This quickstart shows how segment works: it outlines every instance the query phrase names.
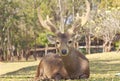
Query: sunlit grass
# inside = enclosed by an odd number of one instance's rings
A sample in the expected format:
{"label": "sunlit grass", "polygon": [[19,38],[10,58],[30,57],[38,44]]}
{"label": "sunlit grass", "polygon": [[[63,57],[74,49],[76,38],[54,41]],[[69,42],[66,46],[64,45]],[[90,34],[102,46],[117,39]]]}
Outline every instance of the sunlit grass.
{"label": "sunlit grass", "polygon": [[[118,81],[120,80],[120,76],[115,76],[115,74],[120,73],[120,53],[112,52],[111,53],[95,54],[87,55],[88,58],[90,62],[90,66],[91,74],[89,79],[83,80],[74,80],[77,81]],[[0,78],[0,81],[32,81],[35,75],[36,69],[37,66],[30,66],[32,67],[27,67],[16,71],[14,72],[8,73],[4,75],[3,74]]]}
{"label": "sunlit grass", "polygon": [[90,62],[91,76],[90,75],[89,81],[119,81],[120,80],[120,76],[114,76],[118,73],[120,73],[120,54],[115,52],[110,52],[112,53],[106,53],[100,54],[102,53],[98,54],[88,55],[86,56],[88,57]]}

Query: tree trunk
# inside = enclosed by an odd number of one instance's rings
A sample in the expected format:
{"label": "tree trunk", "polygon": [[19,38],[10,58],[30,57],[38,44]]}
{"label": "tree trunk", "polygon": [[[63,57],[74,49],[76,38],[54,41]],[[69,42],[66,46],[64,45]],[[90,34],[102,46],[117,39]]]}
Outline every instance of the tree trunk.
{"label": "tree trunk", "polygon": [[108,50],[106,51],[110,52],[112,47],[111,46],[112,41],[109,41],[108,48]]}
{"label": "tree trunk", "polygon": [[24,59],[24,55],[25,53],[23,49],[22,48],[20,55],[22,62]]}
{"label": "tree trunk", "polygon": [[109,52],[111,49],[111,43],[113,42],[109,41],[105,41],[105,43],[103,43],[103,52]]}
{"label": "tree trunk", "polygon": [[103,52],[107,52],[107,46],[108,42],[106,40],[104,44],[103,42]]}
{"label": "tree trunk", "polygon": [[86,51],[89,55],[91,53],[90,50],[91,43],[90,34],[88,33],[85,38],[86,42]]}
{"label": "tree trunk", "polygon": [[112,41],[105,41],[105,43],[103,45],[103,52],[110,52],[111,49],[111,45]]}

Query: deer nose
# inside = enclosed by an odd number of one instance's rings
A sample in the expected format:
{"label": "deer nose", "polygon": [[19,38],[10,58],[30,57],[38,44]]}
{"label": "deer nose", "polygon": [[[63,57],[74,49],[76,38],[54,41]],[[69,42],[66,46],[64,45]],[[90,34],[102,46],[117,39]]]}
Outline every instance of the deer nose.
{"label": "deer nose", "polygon": [[63,54],[67,54],[67,50],[66,49],[62,49],[61,53]]}

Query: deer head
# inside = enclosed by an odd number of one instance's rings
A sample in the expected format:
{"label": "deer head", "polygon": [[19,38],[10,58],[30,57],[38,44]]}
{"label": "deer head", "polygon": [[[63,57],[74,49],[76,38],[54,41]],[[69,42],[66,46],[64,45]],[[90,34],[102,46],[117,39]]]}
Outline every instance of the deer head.
{"label": "deer head", "polygon": [[64,56],[68,55],[70,51],[73,47],[74,45],[74,41],[77,40],[77,39],[79,35],[76,34],[76,33],[78,30],[78,28],[83,26],[87,21],[89,16],[90,10],[90,4],[88,0],[85,0],[86,8],[86,13],[82,16],[80,18],[79,14],[77,14],[74,22],[71,28],[70,27],[67,31],[63,32],[59,31],[61,30],[58,30],[62,28],[57,29],[57,28],[51,21],[48,15],[46,19],[47,20],[43,20],[42,16],[40,14],[41,10],[40,12],[40,9],[38,9],[38,17],[41,25],[46,29],[47,29],[55,34],[56,35],[47,35],[48,40],[53,44],[56,44],[58,50],[61,55]]}

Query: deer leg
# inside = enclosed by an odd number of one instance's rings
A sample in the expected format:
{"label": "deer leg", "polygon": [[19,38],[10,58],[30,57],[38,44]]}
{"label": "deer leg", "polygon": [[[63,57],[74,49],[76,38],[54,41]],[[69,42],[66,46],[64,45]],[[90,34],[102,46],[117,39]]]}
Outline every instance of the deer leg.
{"label": "deer leg", "polygon": [[79,77],[79,79],[85,79],[89,78],[89,73],[85,73],[87,74],[81,74]]}
{"label": "deer leg", "polygon": [[84,74],[80,76],[79,75],[79,79],[84,79],[88,78],[88,75]]}
{"label": "deer leg", "polygon": [[34,80],[37,81],[38,81],[39,77],[41,78],[39,79],[43,78],[43,75],[44,71],[42,67],[41,66],[42,58],[37,68],[37,70]]}
{"label": "deer leg", "polygon": [[56,81],[58,81],[63,78],[61,74],[59,73],[57,73],[53,75],[52,78],[53,79]]}

